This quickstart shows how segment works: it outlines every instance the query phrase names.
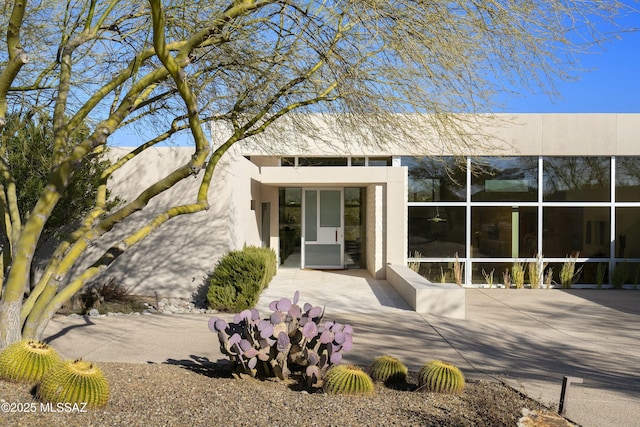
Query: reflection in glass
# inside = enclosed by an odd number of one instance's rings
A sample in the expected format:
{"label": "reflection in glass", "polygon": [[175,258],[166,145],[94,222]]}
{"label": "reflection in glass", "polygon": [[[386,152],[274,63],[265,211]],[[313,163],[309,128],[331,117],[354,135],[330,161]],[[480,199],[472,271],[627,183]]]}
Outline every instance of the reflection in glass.
{"label": "reflection in glass", "polygon": [[466,168],[457,163],[456,159],[452,157],[442,157],[438,158],[426,157],[401,157],[401,166],[408,166],[408,202],[448,201],[464,201],[466,197]]}
{"label": "reflection in glass", "polygon": [[544,201],[610,201],[610,167],[611,162],[609,157],[544,157],[543,162],[544,196]]}
{"label": "reflection in glass", "polygon": [[430,207],[408,206],[408,248],[410,257],[415,257],[417,252],[423,257],[454,257],[457,252],[461,258],[465,253],[465,207]]}
{"label": "reflection in glass", "polygon": [[606,207],[545,207],[543,213],[543,254],[548,257],[561,257],[578,255],[582,257],[608,257],[610,253],[610,210]]}
{"label": "reflection in glass", "polygon": [[615,256],[619,258],[640,258],[640,239],[636,236],[640,236],[640,207],[620,207],[616,209],[616,229],[615,244],[616,252]]}
{"label": "reflection in glass", "polygon": [[392,164],[392,158],[390,157],[369,157],[368,160],[368,166],[391,166]]}
{"label": "reflection in glass", "polygon": [[521,207],[502,206],[498,207],[472,207],[471,221],[472,242],[471,251],[472,257],[533,257],[537,252],[537,207]]}
{"label": "reflection in glass", "polygon": [[284,263],[293,253],[300,253],[301,233],[301,206],[302,192],[301,188],[295,188],[290,187],[279,189],[279,232],[280,254],[281,263]]}
{"label": "reflection in glass", "polygon": [[[504,273],[511,270],[512,263],[492,263],[474,262],[472,266],[472,284],[482,284],[488,287],[496,288],[504,285]],[[492,285],[489,285],[491,281]]]}
{"label": "reflection in glass", "polygon": [[419,262],[418,273],[419,274],[424,277],[432,283],[455,283],[453,262]]}
{"label": "reflection in glass", "polygon": [[347,166],[349,160],[345,157],[298,157],[298,165],[301,166]]}
{"label": "reflection in glass", "polygon": [[616,191],[615,195],[616,201],[629,202],[636,201],[640,201],[640,157],[616,157]]}
{"label": "reflection in glass", "polygon": [[480,172],[472,176],[472,201],[536,201],[538,189],[538,157],[515,157],[513,158],[484,158],[480,161],[474,162],[474,170],[480,170]]}
{"label": "reflection in glass", "polygon": [[365,256],[364,252],[366,247],[365,241],[366,237],[365,222],[366,214],[365,210],[366,206],[365,202],[366,188],[344,188],[344,236],[345,268],[365,268]]}

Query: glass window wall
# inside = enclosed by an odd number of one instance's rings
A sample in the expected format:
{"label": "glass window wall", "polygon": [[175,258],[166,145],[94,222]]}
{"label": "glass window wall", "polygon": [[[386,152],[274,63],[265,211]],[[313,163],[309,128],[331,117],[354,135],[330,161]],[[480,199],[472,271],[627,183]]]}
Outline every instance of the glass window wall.
{"label": "glass window wall", "polygon": [[459,161],[452,157],[437,158],[421,157],[401,157],[401,166],[408,166],[408,202],[460,201],[464,201],[466,197],[466,167],[460,165]]}
{"label": "glass window wall", "polygon": [[432,207],[410,206],[408,212],[408,248],[410,257],[454,257],[456,253],[461,257],[465,254],[466,249],[465,242],[465,231],[466,215],[464,207]]}
{"label": "glass window wall", "polygon": [[615,192],[616,201],[621,202],[636,202],[640,201],[640,157],[618,157],[616,160],[616,194]]}
{"label": "glass window wall", "polygon": [[610,209],[606,207],[545,207],[543,213],[543,254],[547,257],[561,257],[572,256],[602,258],[610,255]]}
{"label": "glass window wall", "polygon": [[545,157],[543,161],[544,191],[544,201],[610,201],[611,168],[611,161],[609,157]]}
{"label": "glass window wall", "polygon": [[538,157],[514,157],[512,158],[484,158],[475,160],[473,168],[477,172],[472,175],[472,184],[471,193],[472,201],[536,201],[538,189]]}

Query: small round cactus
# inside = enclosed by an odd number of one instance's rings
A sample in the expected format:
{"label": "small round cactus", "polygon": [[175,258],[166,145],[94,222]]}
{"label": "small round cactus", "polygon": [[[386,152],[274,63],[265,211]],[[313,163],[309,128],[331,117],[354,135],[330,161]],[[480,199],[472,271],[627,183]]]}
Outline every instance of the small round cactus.
{"label": "small round cactus", "polygon": [[24,339],[23,340],[13,343],[0,353],[0,378],[8,381],[24,383],[36,383],[40,381],[44,373],[54,365],[60,362],[61,358],[53,348],[47,344],[36,340]]}
{"label": "small round cactus", "polygon": [[386,355],[383,355],[376,358],[371,365],[369,369],[371,376],[374,380],[381,381],[387,384],[401,384],[405,382],[407,377],[408,369],[401,361],[394,357]]}
{"label": "small round cactus", "polygon": [[374,393],[374,385],[372,380],[366,372],[356,366],[346,365],[337,365],[328,370],[324,383],[324,392],[332,394],[365,395],[370,395]]}
{"label": "small round cactus", "polygon": [[57,403],[85,403],[89,406],[94,407],[104,406],[108,402],[109,392],[108,384],[100,369],[92,363],[78,359],[76,360],[67,360],[57,364],[46,372],[37,390],[37,396],[41,401]]}
{"label": "small round cactus", "polygon": [[420,388],[429,391],[441,393],[449,393],[456,394],[461,392],[465,385],[465,380],[461,371],[455,366],[445,362],[437,360],[433,360],[425,364],[421,369],[419,373],[419,384]]}

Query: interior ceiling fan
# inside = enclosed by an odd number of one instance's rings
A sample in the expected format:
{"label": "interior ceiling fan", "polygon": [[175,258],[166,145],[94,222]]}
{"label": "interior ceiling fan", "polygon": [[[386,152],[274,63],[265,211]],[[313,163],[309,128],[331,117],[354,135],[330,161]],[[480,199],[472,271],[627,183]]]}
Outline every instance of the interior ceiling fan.
{"label": "interior ceiling fan", "polygon": [[439,210],[438,206],[437,208],[436,206],[436,213],[435,217],[429,218],[428,221],[436,223],[442,222],[446,222],[448,220],[445,218],[440,217]]}

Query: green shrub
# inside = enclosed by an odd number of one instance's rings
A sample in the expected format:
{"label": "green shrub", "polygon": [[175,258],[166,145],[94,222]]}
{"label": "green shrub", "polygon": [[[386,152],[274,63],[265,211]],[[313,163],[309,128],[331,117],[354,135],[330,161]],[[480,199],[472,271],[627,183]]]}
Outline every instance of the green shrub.
{"label": "green shrub", "polygon": [[245,309],[254,307],[263,289],[267,287],[276,271],[276,257],[274,251],[268,248],[246,247],[242,250],[229,252],[221,259],[208,279],[209,285],[207,296],[210,307],[218,310],[239,312]]}

